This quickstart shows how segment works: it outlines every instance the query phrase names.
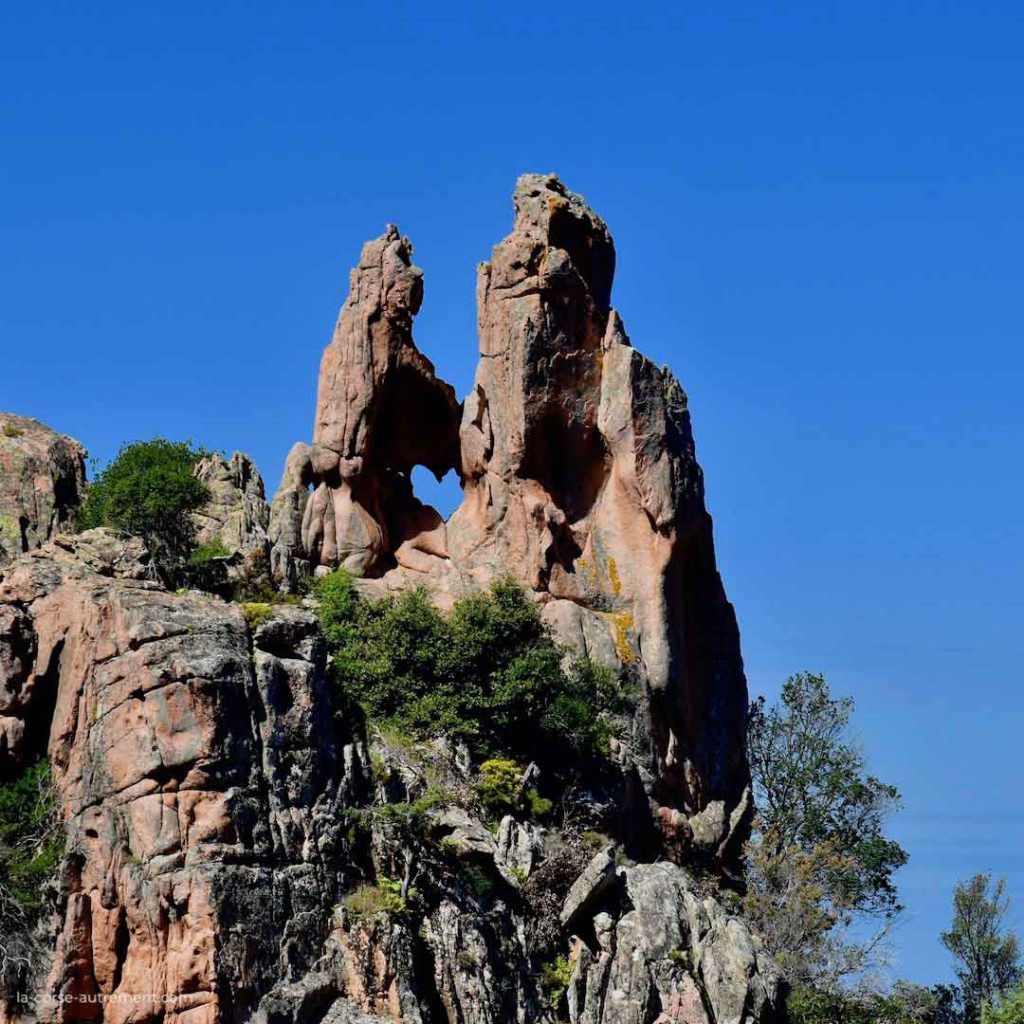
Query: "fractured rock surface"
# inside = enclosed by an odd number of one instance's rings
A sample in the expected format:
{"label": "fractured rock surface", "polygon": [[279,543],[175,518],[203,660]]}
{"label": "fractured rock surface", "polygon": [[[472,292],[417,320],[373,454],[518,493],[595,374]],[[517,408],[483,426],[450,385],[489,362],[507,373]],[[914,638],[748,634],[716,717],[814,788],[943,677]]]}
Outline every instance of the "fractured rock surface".
{"label": "fractured rock surface", "polygon": [[69,525],[75,507],[79,503],[84,485],[86,451],[77,441],[59,434],[35,419],[0,412],[0,567],[20,553],[37,548],[55,533]]}
{"label": "fractured rock surface", "polygon": [[[611,301],[615,248],[602,220],[553,176],[526,175],[515,185],[515,226],[478,272],[480,360],[472,392],[461,406],[412,339],[424,284],[409,243],[394,227],[364,247],[322,364],[312,441],[294,446],[270,513],[252,460],[212,456],[196,468],[212,499],[194,518],[200,542],[222,544],[240,564],[270,551],[271,570],[283,590],[342,564],[373,594],[424,583],[441,604],[507,575],[521,581],[558,637],[621,674],[634,687],[636,715],[613,745],[611,799],[627,826],[593,844],[581,826],[537,824],[518,811],[493,824],[478,799],[465,752],[443,740],[412,744],[374,731],[330,683],[317,617],[305,607],[256,605],[248,621],[239,606],[197,591],[170,593],[153,581],[144,544],[101,530],[61,535],[82,487],[82,447],[20,418],[0,439],[0,514],[19,518],[18,543],[0,555],[0,777],[47,755],[68,829],[68,849],[34,1010],[0,1005],[0,1020],[107,1021],[123,1024],[554,1024],[543,968],[568,963],[564,1010],[573,1024],[768,1024],[777,1019],[779,973],[721,890],[687,871],[696,861],[710,878],[732,872],[750,808],[744,740],[746,694],[735,619],[719,578],[685,397],[675,378],[633,349]],[[465,499],[448,522],[414,496],[410,474],[416,466],[459,473]],[[420,802],[415,835],[402,828]]]}
{"label": "fractured rock surface", "polygon": [[[513,229],[478,271],[477,292],[480,358],[474,387],[462,406],[457,440],[453,435],[454,397],[412,343],[411,323],[422,297],[422,274],[410,264],[410,245],[393,228],[364,247],[334,338],[323,357],[313,445],[295,445],[274,504],[271,531],[273,569],[283,585],[293,586],[302,575],[339,565],[380,580],[385,591],[427,582],[441,602],[510,574],[533,592],[547,622],[562,639],[616,670],[630,672],[643,699],[634,741],[619,752],[643,780],[657,828],[669,849],[724,863],[734,859],[751,811],[744,745],[747,698],[735,618],[716,568],[712,533],[684,392],[670,371],[656,367],[632,346],[610,301],[616,256],[608,227],[584,202],[552,176],[525,175],[515,184]],[[464,490],[464,501],[448,522],[413,497],[408,472],[419,463],[440,474],[455,464]]]}

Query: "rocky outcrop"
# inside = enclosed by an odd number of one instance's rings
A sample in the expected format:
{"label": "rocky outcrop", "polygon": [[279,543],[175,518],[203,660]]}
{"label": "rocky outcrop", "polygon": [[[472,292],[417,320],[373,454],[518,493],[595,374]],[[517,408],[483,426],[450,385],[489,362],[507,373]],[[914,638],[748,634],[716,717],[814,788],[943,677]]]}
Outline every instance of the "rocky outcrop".
{"label": "rocky outcrop", "polygon": [[379,575],[398,563],[416,570],[429,567],[432,559],[444,558],[443,524],[437,513],[414,498],[409,474],[414,465],[425,465],[440,478],[456,464],[458,408],[453,389],[436,378],[432,364],[418,351],[412,337],[412,321],[422,302],[422,271],[411,264],[412,246],[390,225],[383,236],[364,245],[358,266],[351,272],[349,294],[321,363],[313,445],[297,444],[291,451],[271,515],[272,569],[280,582],[293,587],[301,573],[315,567],[341,565],[362,575]]}
{"label": "rocky outcrop", "polygon": [[771,1015],[779,973],[741,921],[712,896],[701,896],[693,880],[680,867],[665,862],[624,868],[619,875],[624,912],[617,916],[601,911],[593,919],[591,940],[576,939],[568,998],[571,1024],[596,1024],[600,1021],[635,1024],[681,1022],[688,1024],[737,1024]]}
{"label": "rocky outcrop", "polygon": [[[58,459],[17,470],[16,487],[5,467],[3,486],[37,533],[20,543],[0,579],[0,778],[45,755],[51,764],[69,839],[50,930],[52,960],[38,966],[36,1018],[140,1024],[555,1024],[768,1024],[777,1019],[778,973],[740,917],[728,884],[750,809],[744,738],[746,694],[735,619],[719,579],[684,393],[672,376],[633,349],[610,302],[615,250],[601,218],[552,176],[527,175],[515,186],[515,228],[478,272],[480,361],[473,390],[461,407],[411,338],[423,284],[409,244],[394,227],[364,248],[322,365],[312,442],[294,446],[268,519],[260,478],[247,456],[209,457],[196,468],[212,497],[194,519],[199,542],[225,547],[240,566],[269,549],[271,572],[284,591],[339,564],[358,574],[362,591],[381,594],[424,583],[441,604],[504,576],[521,581],[553,632],[632,686],[631,708],[592,777],[579,776],[557,811],[527,799],[493,822],[467,748],[444,739],[421,742],[373,729],[328,676],[326,647],[311,602],[269,605],[263,576],[252,589],[262,603],[239,606],[198,590],[169,592],[153,580],[144,544],[100,530],[49,539],[81,485],[81,449],[66,441],[70,477]],[[447,523],[414,496],[410,473],[416,465],[460,474],[465,500]],[[521,776],[526,794],[542,769],[534,763]]]}
{"label": "rocky outcrop", "polygon": [[[39,1020],[308,1024],[324,1021],[490,1024],[552,1024],[563,1004],[572,1020],[602,1024],[661,1024],[672,1021],[742,1024],[773,1019],[777,975],[740,919],[680,867],[666,862],[620,867],[614,843],[590,855],[581,832],[548,830],[507,814],[494,832],[487,824],[462,753],[443,742],[369,741],[359,713],[334,698],[325,671],[325,648],[313,613],[297,606],[239,606],[194,592],[168,593],[150,579],[143,544],[95,530],[50,543],[14,561],[0,586],[0,776],[45,754],[50,761],[67,825],[68,849],[54,921],[52,962],[40,965],[35,1010]],[[566,955],[572,970],[565,998],[546,988],[546,966]]]}
{"label": "rocky outcrop", "polygon": [[287,608],[251,633],[239,608],[209,596],[169,594],[146,579],[146,555],[139,541],[128,545],[100,529],[52,544],[13,563],[0,587],[0,663],[5,671],[0,692],[0,774],[44,754],[49,758],[68,826],[69,846],[53,960],[36,1006],[42,1019],[209,1022],[246,1019],[260,996],[295,963],[304,968],[339,886],[337,846],[344,846],[338,808],[359,799],[364,758],[358,743],[340,732],[331,710],[324,673],[324,649],[311,613]]}
{"label": "rocky outcrop", "polygon": [[[728,867],[734,861],[752,811],[744,748],[747,697],[735,617],[720,580],[685,395],[673,375],[634,350],[610,301],[615,262],[613,242],[604,221],[553,176],[525,175],[515,185],[515,227],[478,271],[477,291],[480,356],[475,385],[462,407],[457,446],[452,439],[453,397],[411,342],[410,324],[421,298],[421,273],[409,264],[410,245],[394,229],[365,248],[333,341],[324,354],[313,446],[296,445],[275,503],[271,532],[275,574],[286,586],[319,567],[338,565],[375,577],[391,590],[428,581],[440,601],[509,574],[533,591],[548,623],[562,639],[616,670],[631,675],[641,699],[631,741],[618,748],[624,766],[642,779],[665,850],[681,860],[694,855]],[[417,463],[441,473],[455,462],[465,499],[447,523],[412,497],[407,473]]]}
{"label": "rocky outcrop", "polygon": [[203,457],[195,467],[195,475],[208,489],[209,499],[199,511],[193,514],[196,543],[201,545],[220,544],[228,553],[247,555],[257,552],[265,555],[268,545],[269,507],[266,501],[263,480],[250,456],[236,451],[229,459],[217,452]]}
{"label": "rocky outcrop", "polygon": [[85,471],[85,451],[77,441],[58,434],[37,420],[8,413],[0,413],[0,567],[20,553],[37,548],[57,532],[69,525],[83,492]]}

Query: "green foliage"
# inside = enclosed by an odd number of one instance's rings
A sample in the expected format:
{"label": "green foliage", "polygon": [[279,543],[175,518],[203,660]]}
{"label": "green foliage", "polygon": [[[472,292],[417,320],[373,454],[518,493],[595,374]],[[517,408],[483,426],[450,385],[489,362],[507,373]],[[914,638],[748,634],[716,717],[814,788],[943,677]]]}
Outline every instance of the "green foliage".
{"label": "green foliage", "polygon": [[147,542],[156,565],[166,578],[174,577],[188,556],[194,540],[194,528],[189,515],[208,499],[208,490],[194,475],[194,467],[204,453],[191,447],[190,442],[173,442],[157,438],[123,446],[113,461],[99,473],[88,489],[77,516],[76,525],[79,530],[103,526],[141,537]]}
{"label": "green foliage", "polygon": [[314,593],[318,602],[318,616],[324,635],[331,644],[346,645],[353,639],[357,600],[353,576],[342,567],[317,580],[314,586]]}
{"label": "green foliage", "polygon": [[924,987],[898,981],[891,992],[867,992],[825,991],[802,987],[793,988],[787,999],[786,1006],[789,1024],[932,1024],[936,1019],[938,999],[935,992]]}
{"label": "green foliage", "polygon": [[[899,805],[899,791],[869,774],[863,755],[849,731],[853,700],[833,697],[823,676],[800,672],[785,682],[779,703],[769,708],[762,697],[751,705],[747,748],[759,814],[748,853],[748,892],[745,907],[766,942],[796,982],[832,990],[840,979],[868,969],[877,941],[901,909],[893,875],[908,859],[902,848],[883,833],[886,819]],[[852,924],[875,920],[879,933],[866,939],[850,939]]]}
{"label": "green foliage", "polygon": [[1004,878],[993,883],[990,874],[979,874],[966,881],[958,883],[954,892],[953,920],[949,930],[940,935],[941,942],[955,958],[957,973],[966,1006],[975,1014],[998,1012],[992,1009],[1001,999],[1008,997],[1024,978],[1019,938],[1004,924],[1010,907]]}
{"label": "green foliage", "polygon": [[220,539],[198,545],[193,549],[188,559],[189,565],[195,567],[202,567],[213,561],[231,556],[231,552]]}
{"label": "green foliage", "polygon": [[981,1018],[982,1024],[1024,1024],[1024,986],[1021,986],[1008,994],[994,1006],[986,1006],[982,1011]]}
{"label": "green foliage", "polygon": [[418,904],[420,898],[418,891],[411,887],[405,896],[402,895],[402,883],[398,880],[382,877],[374,884],[362,884],[344,897],[343,905],[354,920],[362,920],[385,914],[400,916],[408,915]]}
{"label": "green foliage", "polygon": [[35,923],[46,908],[47,884],[55,877],[63,854],[64,838],[48,763],[42,760],[24,769],[17,777],[0,785],[0,991],[9,993],[22,984],[38,958],[38,941],[34,933]]}
{"label": "green foliage", "polygon": [[24,431],[15,424],[8,421],[3,425],[3,436],[10,438],[16,438],[23,435]]}
{"label": "green foliage", "polygon": [[51,786],[49,764],[41,759],[12,781],[0,786],[0,871],[7,891],[24,911],[32,915],[42,907],[42,884],[55,874],[63,849],[62,837],[56,826],[56,798]]}
{"label": "green foliage", "polygon": [[477,785],[477,792],[482,804],[491,814],[500,815],[515,812],[519,805],[521,793],[521,780],[524,768],[516,762],[506,759],[489,759],[480,765],[480,780]]}
{"label": "green foliage", "polygon": [[477,898],[485,899],[491,895],[495,887],[494,881],[484,868],[471,862],[462,864],[462,873],[469,887]]}
{"label": "green foliage", "polygon": [[338,570],[317,581],[314,588],[323,630],[335,649],[333,664],[338,683],[372,718],[423,739],[443,735],[466,742],[480,756],[510,755],[550,763],[556,751],[563,764],[567,753],[580,759],[600,755],[608,747],[606,713],[622,712],[626,701],[614,675],[582,659],[566,669],[564,654],[546,630],[535,607],[518,586],[508,580],[459,600],[447,616],[436,608],[425,589],[411,590],[394,599],[368,600],[358,598],[351,575]]}
{"label": "green foliage", "polygon": [[552,812],[554,805],[552,800],[542,796],[535,788],[530,788],[525,791],[524,798],[529,815],[532,819],[541,820],[545,818]]}
{"label": "green foliage", "polygon": [[553,961],[543,964],[540,970],[540,985],[548,1006],[552,1011],[557,1011],[565,996],[571,979],[573,967],[567,957],[559,955]]}
{"label": "green foliage", "polygon": [[907,855],[896,842],[885,837],[882,830],[886,817],[900,805],[898,790],[868,774],[862,753],[848,733],[853,701],[849,698],[833,698],[823,676],[802,672],[785,681],[779,704],[769,708],[761,697],[751,707],[748,746],[762,833],[778,852],[792,845],[807,851],[826,841],[851,860],[848,867],[836,870],[828,880],[829,891],[860,913],[889,915],[900,910],[893,873],[906,862]]}
{"label": "green foliage", "polygon": [[274,612],[272,605],[261,602],[247,602],[240,605],[242,613],[251,631],[255,631],[261,625],[273,618]]}

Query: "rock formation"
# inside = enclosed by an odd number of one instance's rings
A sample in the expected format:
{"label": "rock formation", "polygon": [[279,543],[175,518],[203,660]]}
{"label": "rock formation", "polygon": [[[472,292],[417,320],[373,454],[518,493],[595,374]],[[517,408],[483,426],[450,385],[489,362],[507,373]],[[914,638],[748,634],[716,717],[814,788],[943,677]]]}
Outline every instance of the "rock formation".
{"label": "rock formation", "polygon": [[75,440],[60,435],[36,420],[3,412],[0,416],[0,566],[22,552],[37,548],[59,530],[68,525],[83,490],[85,451]]}
{"label": "rock formation", "polygon": [[[275,581],[287,591],[339,564],[359,574],[361,591],[374,595],[424,583],[441,605],[506,575],[520,580],[557,636],[613,669],[633,687],[635,712],[614,741],[580,820],[602,799],[619,815],[607,835],[565,818],[542,824],[519,810],[492,824],[467,753],[446,739],[411,741],[373,727],[327,676],[327,649],[311,602],[239,605],[198,590],[167,591],[151,577],[144,543],[100,530],[45,539],[66,521],[82,483],[81,448],[29,420],[34,447],[3,448],[2,507],[29,524],[0,575],[0,781],[42,756],[49,759],[68,838],[51,917],[38,925],[52,954],[36,966],[28,1004],[0,1003],[0,1019],[145,1024],[553,1024],[565,1012],[572,1024],[768,1024],[777,1019],[779,974],[735,909],[729,885],[750,807],[744,741],[746,695],[735,620],[719,580],[685,398],[674,378],[633,350],[610,300],[615,250],[604,222],[554,178],[529,175],[515,186],[515,227],[478,273],[481,360],[472,392],[461,406],[413,342],[412,321],[423,295],[410,244],[393,227],[365,246],[322,364],[312,442],[294,446],[269,517],[256,467],[245,456],[211,457],[196,468],[212,499],[194,518],[199,540],[248,558],[268,550]],[[416,465],[460,474],[465,500],[447,523],[414,496],[410,473]]]}
{"label": "rock formation", "polygon": [[[411,320],[421,302],[422,274],[409,264],[410,247],[394,228],[365,247],[321,370],[313,446],[296,445],[274,504],[271,531],[273,570],[286,586],[319,567],[342,566],[383,579],[391,590],[428,578],[440,599],[511,573],[535,593],[546,619],[561,637],[617,670],[631,671],[645,699],[634,748],[621,752],[641,774],[660,829],[671,846],[728,864],[743,837],[751,808],[744,748],[747,697],[735,618],[716,569],[712,535],[684,392],[669,371],[658,368],[633,348],[610,301],[615,261],[612,239],[604,222],[553,176],[525,175],[515,184],[515,226],[477,273],[480,359],[474,388],[463,405],[457,445],[452,436],[455,399],[411,341]],[[407,470],[418,463],[440,474],[455,463],[466,496],[448,524],[412,496]]]}
{"label": "rock formation", "polygon": [[425,465],[440,478],[456,463],[458,408],[453,389],[436,378],[432,364],[417,349],[412,338],[412,321],[423,299],[422,271],[411,264],[412,245],[391,225],[383,236],[366,244],[350,278],[350,292],[321,363],[313,445],[297,444],[291,451],[272,513],[273,568],[279,579],[294,585],[298,566],[343,566],[362,575],[379,575],[398,562],[417,569],[423,558],[445,557],[441,517],[414,498],[409,473],[414,465]]}
{"label": "rock formation", "polygon": [[0,774],[47,753],[68,824],[70,853],[62,887],[54,956],[38,1007],[42,1019],[68,1020],[212,1022],[247,1018],[290,956],[302,960],[338,890],[334,869],[327,864],[342,828],[342,809],[360,798],[362,749],[334,726],[324,674],[324,649],[311,613],[289,608],[251,635],[239,607],[211,597],[169,594],[145,578],[147,557],[140,541],[126,543],[101,529],[57,542],[14,563],[0,586]]}
{"label": "rock formation", "polygon": [[210,499],[193,517],[196,529],[196,542],[201,545],[218,543],[229,553],[247,555],[257,552],[265,553],[268,545],[269,507],[265,499],[263,480],[250,456],[236,451],[229,460],[217,452],[206,456],[196,466],[195,475],[209,489]]}

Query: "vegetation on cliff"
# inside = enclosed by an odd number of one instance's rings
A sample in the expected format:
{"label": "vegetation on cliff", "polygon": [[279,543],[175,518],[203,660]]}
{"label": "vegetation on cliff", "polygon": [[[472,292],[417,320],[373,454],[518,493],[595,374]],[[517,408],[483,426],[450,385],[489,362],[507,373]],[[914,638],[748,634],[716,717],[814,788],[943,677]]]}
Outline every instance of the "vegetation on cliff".
{"label": "vegetation on cliff", "polygon": [[34,967],[38,952],[38,942],[35,933],[36,923],[47,907],[47,885],[54,877],[63,852],[64,838],[58,815],[56,795],[51,782],[49,763],[41,760],[24,769],[14,778],[0,784],[0,994],[7,995],[21,986]]}
{"label": "vegetation on cliff", "polygon": [[144,538],[158,571],[166,581],[172,582],[194,547],[195,527],[189,514],[200,508],[209,497],[208,488],[194,476],[195,466],[205,453],[188,443],[156,439],[125,444],[111,463],[99,472],[88,488],[77,515],[76,524],[79,531],[104,526]]}
{"label": "vegetation on cliff", "polygon": [[357,702],[371,719],[421,738],[446,737],[464,744],[481,759],[505,754],[542,764],[552,775],[561,777],[572,763],[606,754],[615,719],[629,707],[625,692],[613,672],[583,657],[572,657],[554,641],[521,587],[508,580],[495,582],[488,590],[460,598],[446,615],[437,608],[424,588],[407,591],[395,598],[372,600],[358,597],[352,577],[341,569],[319,580],[315,588],[324,633],[334,646],[333,669],[343,694]]}

